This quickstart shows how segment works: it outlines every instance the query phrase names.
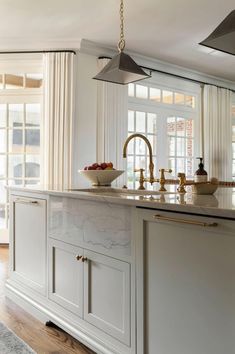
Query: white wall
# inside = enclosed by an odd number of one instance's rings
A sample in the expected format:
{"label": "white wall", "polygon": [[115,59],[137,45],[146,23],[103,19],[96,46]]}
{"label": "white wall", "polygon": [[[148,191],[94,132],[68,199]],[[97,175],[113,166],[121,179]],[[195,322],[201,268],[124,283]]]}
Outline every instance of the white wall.
{"label": "white wall", "polygon": [[82,169],[87,165],[96,162],[97,116],[97,81],[91,78],[97,73],[97,58],[94,56],[78,52],[76,57],[75,92],[75,112],[74,135],[73,162],[73,170],[72,177],[73,175],[72,183],[74,188],[86,187],[89,186],[82,176],[79,176],[77,170]]}

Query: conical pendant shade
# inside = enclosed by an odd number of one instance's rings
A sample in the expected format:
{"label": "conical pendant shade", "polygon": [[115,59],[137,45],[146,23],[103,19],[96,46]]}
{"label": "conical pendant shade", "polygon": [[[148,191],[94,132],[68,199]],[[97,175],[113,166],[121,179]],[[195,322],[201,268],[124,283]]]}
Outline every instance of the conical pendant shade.
{"label": "conical pendant shade", "polygon": [[110,61],[93,79],[125,85],[126,84],[148,78],[150,76],[142,70],[130,56],[122,52],[120,53],[110,60]]}
{"label": "conical pendant shade", "polygon": [[198,44],[200,44],[205,46],[220,51],[225,52],[229,54],[235,55],[235,10],[233,10],[222,22],[205,40]]}

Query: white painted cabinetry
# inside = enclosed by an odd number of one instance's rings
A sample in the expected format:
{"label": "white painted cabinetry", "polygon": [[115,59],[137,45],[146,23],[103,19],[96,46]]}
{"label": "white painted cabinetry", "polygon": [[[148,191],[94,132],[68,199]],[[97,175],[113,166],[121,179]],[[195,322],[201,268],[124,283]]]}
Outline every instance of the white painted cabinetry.
{"label": "white painted cabinetry", "polygon": [[83,255],[83,251],[81,248],[55,240],[49,239],[48,245],[49,265],[49,299],[56,302],[64,308],[72,312],[76,315],[83,317],[83,295],[84,291],[83,284],[83,263],[76,260]]}
{"label": "white painted cabinetry", "polygon": [[118,205],[112,206],[102,203],[69,198],[39,195],[20,191],[11,195],[10,205],[11,211],[10,227],[11,241],[10,277],[7,283],[7,295],[45,322],[51,321],[66,330],[98,353],[107,354],[135,354],[135,342],[134,309],[135,303],[134,290],[134,277],[130,274],[134,271],[132,266],[131,217],[131,208]]}
{"label": "white painted cabinetry", "polygon": [[84,266],[84,319],[91,324],[102,330],[125,344],[130,345],[130,318],[131,314],[130,299],[131,290],[130,273],[130,264],[107,256],[105,256],[85,249],[84,254],[85,259]]}
{"label": "white painted cabinetry", "polygon": [[175,354],[210,354],[235,353],[235,221],[159,211],[148,211],[140,209],[138,213],[139,219],[139,228],[144,230],[144,234],[139,233],[137,257],[140,261],[137,269],[138,291],[137,315],[138,333],[138,354],[154,354],[158,353]]}
{"label": "white painted cabinetry", "polygon": [[125,262],[68,244],[50,238],[49,243],[49,299],[59,304],[65,309],[70,311],[82,318],[90,324],[126,344],[130,346],[130,265]]}
{"label": "white painted cabinetry", "polygon": [[7,296],[25,308],[44,322],[52,321],[99,354],[235,354],[235,221],[152,209],[145,209],[102,201],[68,197],[63,195],[51,195],[22,191],[12,191],[10,201],[10,276],[7,282]]}
{"label": "white painted cabinetry", "polygon": [[47,202],[45,199],[35,197],[13,196],[11,198],[11,220],[10,218],[11,228],[10,240],[11,246],[11,261],[10,266],[11,278],[17,281],[25,287],[30,288],[42,295],[46,295],[46,268],[47,264],[46,257],[46,251],[47,243],[46,238]]}

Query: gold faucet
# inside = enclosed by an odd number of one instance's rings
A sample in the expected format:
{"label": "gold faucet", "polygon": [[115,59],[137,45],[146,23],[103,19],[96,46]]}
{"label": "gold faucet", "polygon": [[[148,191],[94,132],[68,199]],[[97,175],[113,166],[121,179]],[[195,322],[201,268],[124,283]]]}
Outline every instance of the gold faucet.
{"label": "gold faucet", "polygon": [[123,147],[123,158],[127,158],[127,147],[130,141],[135,138],[139,138],[143,139],[147,146],[149,151],[149,156],[150,160],[149,167],[150,177],[145,179],[144,174],[144,169],[138,169],[133,170],[136,172],[140,172],[139,187],[138,189],[143,190],[145,189],[144,184],[144,182],[150,182],[152,186],[153,182],[158,182],[160,183],[160,187],[159,191],[166,191],[165,186],[166,178],[165,180],[164,172],[168,172],[171,173],[172,171],[171,169],[167,170],[165,169],[161,169],[159,170],[160,174],[160,178],[155,180],[154,175],[154,167],[153,158],[152,147],[149,141],[144,135],[137,133],[134,134],[130,135],[126,140]]}
{"label": "gold faucet", "polygon": [[[127,147],[130,141],[134,138],[139,138],[143,139],[147,146],[148,147],[150,160],[149,166],[150,176],[149,181],[151,184],[152,185],[154,181],[154,167],[153,158],[152,147],[149,141],[144,135],[137,133],[130,135],[126,140],[123,147],[123,158],[126,158],[127,156]],[[145,178],[144,179],[145,181]]]}

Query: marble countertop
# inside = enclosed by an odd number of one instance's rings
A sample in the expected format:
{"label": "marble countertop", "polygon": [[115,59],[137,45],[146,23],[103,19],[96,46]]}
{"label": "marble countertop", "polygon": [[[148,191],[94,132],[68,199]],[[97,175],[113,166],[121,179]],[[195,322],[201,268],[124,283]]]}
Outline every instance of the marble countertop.
{"label": "marble countertop", "polygon": [[174,211],[204,215],[222,217],[235,219],[235,188],[221,187],[220,186],[214,195],[199,195],[191,193],[190,188],[186,194],[182,194],[176,193],[176,186],[167,186],[168,192],[159,193],[150,191],[146,192],[135,191],[136,195],[132,190],[124,190],[115,188],[103,187],[86,189],[68,190],[51,190],[53,189],[38,186],[25,188],[16,186],[12,186],[8,189],[13,193],[16,191],[36,193],[57,196],[76,198],[119,204],[162,210],[169,211]]}

